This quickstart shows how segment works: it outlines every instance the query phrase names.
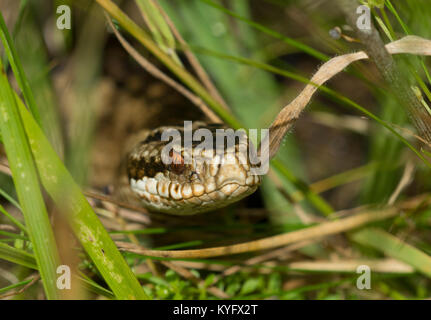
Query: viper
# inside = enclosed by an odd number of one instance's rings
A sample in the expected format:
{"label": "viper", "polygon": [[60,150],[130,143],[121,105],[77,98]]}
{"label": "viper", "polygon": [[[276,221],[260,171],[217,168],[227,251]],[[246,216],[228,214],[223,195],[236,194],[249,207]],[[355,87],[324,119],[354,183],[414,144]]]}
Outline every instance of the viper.
{"label": "viper", "polygon": [[[232,146],[223,143],[221,149],[219,142],[224,140],[225,126],[218,124],[209,124],[199,121],[192,124],[189,135],[194,136],[201,129],[206,129],[210,133],[213,140],[212,148],[199,148],[201,141],[191,141],[188,145],[184,126],[166,126],[147,131],[141,135],[141,139],[127,156],[127,173],[130,187],[139,198],[143,206],[152,211],[160,212],[177,215],[191,215],[209,211],[224,207],[245,197],[255,192],[261,182],[261,176],[254,173],[253,169],[257,165],[250,161],[250,152],[254,147],[245,134],[241,135],[241,139],[234,139]],[[166,161],[163,155],[163,150],[167,150],[168,145],[172,140],[163,139],[163,132],[168,132],[169,130],[178,132],[183,143],[178,144],[168,152],[170,161]]]}

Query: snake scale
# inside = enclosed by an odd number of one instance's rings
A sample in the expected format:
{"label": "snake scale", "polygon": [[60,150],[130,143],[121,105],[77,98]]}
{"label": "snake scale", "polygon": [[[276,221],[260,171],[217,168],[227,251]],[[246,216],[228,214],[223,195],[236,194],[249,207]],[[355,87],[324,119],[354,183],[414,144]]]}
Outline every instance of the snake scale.
{"label": "snake scale", "polygon": [[[167,126],[147,131],[128,155],[127,160],[127,172],[131,189],[140,198],[142,205],[151,211],[162,212],[177,215],[191,215],[209,211],[224,207],[253,193],[258,187],[261,181],[261,176],[253,174],[251,169],[255,166],[249,161],[248,149],[253,147],[247,136],[243,134],[243,139],[236,139],[233,145],[219,151],[216,146],[212,150],[198,149],[199,141],[194,141],[190,146],[184,143],[174,150],[170,150],[171,163],[163,162],[162,150],[169,142],[162,139],[162,131],[176,129],[181,135],[181,142],[185,140],[184,126]],[[194,135],[198,129],[207,129],[211,133],[215,143],[221,133],[219,129],[226,128],[218,124],[209,124],[198,121],[193,123],[190,132]],[[193,161],[184,161],[186,157],[193,154]]]}

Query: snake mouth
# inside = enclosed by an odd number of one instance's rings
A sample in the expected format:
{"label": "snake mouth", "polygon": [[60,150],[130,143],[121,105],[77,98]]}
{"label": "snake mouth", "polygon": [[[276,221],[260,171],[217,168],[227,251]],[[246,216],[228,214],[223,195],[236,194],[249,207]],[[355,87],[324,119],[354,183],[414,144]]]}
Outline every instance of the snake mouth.
{"label": "snake mouth", "polygon": [[204,187],[198,187],[187,184],[180,185],[168,182],[168,192],[163,192],[163,181],[159,181],[155,187],[155,179],[151,178],[146,178],[137,181],[131,178],[130,184],[132,189],[140,198],[144,206],[151,211],[155,211],[178,215],[192,215],[202,213],[219,209],[248,196],[256,191],[260,182],[260,177],[256,175],[254,179],[249,179],[249,184],[236,182],[234,178],[226,180],[212,191],[206,192]]}

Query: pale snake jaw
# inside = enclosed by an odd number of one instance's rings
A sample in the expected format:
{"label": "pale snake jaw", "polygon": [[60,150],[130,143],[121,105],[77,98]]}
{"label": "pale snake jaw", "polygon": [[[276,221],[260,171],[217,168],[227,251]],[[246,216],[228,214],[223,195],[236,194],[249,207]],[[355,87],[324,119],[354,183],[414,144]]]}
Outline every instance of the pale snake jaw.
{"label": "pale snake jaw", "polygon": [[[239,147],[241,142],[246,149],[253,147],[246,137],[240,141],[235,141],[235,146],[220,153],[216,162],[212,162],[215,158],[215,150],[212,158],[208,156],[208,152],[202,151],[197,161],[194,157],[191,163],[184,164],[180,161],[176,164],[163,164],[161,152],[168,142],[161,140],[161,132],[169,127],[162,127],[149,132],[137,146],[129,154],[127,168],[130,186],[133,192],[140,198],[142,205],[151,211],[162,212],[177,215],[191,215],[210,211],[227,206],[251,194],[256,191],[261,181],[261,176],[253,174],[252,165],[249,161],[248,154],[244,149]],[[219,134],[217,129],[222,127],[218,125],[207,125],[201,122],[195,122],[192,131],[202,128],[210,128],[215,135]],[[180,153],[176,156],[182,160],[191,150],[187,150],[183,145]],[[182,127],[172,127],[181,132]]]}

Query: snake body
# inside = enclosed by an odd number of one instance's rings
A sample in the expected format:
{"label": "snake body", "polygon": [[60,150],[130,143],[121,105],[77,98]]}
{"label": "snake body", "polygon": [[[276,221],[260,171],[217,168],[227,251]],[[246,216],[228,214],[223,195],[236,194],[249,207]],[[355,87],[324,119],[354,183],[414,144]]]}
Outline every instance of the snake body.
{"label": "snake body", "polygon": [[[184,128],[180,126],[171,126],[169,127],[161,127],[147,132],[129,154],[127,161],[127,170],[130,186],[134,193],[140,198],[143,205],[151,211],[161,212],[178,215],[189,215],[209,211],[226,206],[251,194],[257,189],[262,177],[253,174],[251,169],[254,165],[250,163],[247,150],[253,147],[246,135],[240,141],[236,140],[234,145],[220,152],[216,150],[198,150],[197,146],[200,142],[194,140],[192,145],[188,147],[184,144],[171,155],[174,161],[169,164],[162,160],[162,151],[169,141],[162,141],[163,130],[174,129],[179,131],[184,139]],[[191,130],[193,135],[198,129],[206,128],[210,130],[215,142],[220,132],[216,129],[224,128],[220,125],[194,122]],[[189,163],[184,163],[185,156],[193,154],[193,160]]]}

